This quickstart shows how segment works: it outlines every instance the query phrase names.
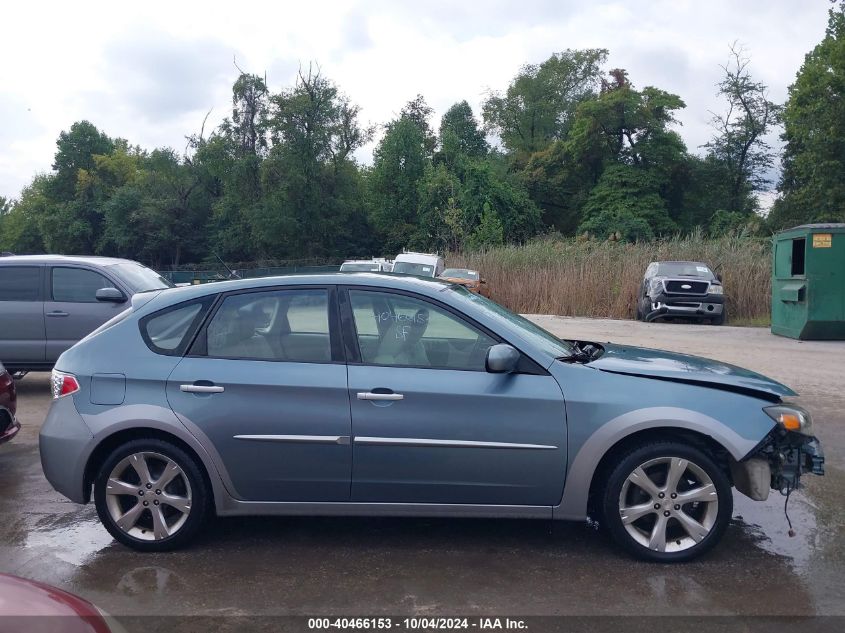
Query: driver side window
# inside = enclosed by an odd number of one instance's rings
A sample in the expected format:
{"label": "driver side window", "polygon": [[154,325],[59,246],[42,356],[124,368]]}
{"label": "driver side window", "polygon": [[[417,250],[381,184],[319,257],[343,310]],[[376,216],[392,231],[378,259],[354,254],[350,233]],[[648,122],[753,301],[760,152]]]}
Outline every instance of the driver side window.
{"label": "driver side window", "polygon": [[448,311],[436,305],[417,298],[386,292],[350,290],[349,294],[362,361],[367,364],[395,366],[409,366],[444,369],[485,371],[485,361],[487,350],[497,341]]}

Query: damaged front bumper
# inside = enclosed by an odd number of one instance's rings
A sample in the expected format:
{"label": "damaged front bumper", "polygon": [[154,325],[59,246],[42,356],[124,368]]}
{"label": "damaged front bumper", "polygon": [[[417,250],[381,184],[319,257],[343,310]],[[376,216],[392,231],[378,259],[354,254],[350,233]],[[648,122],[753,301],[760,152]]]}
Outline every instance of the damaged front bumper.
{"label": "damaged front bumper", "polygon": [[724,311],[724,297],[720,295],[677,295],[659,294],[649,298],[650,303],[649,310],[646,314],[645,321],[653,321],[664,317],[706,318],[710,319],[719,317]]}
{"label": "damaged front bumper", "polygon": [[731,463],[731,473],[735,488],[752,499],[762,501],[768,498],[769,490],[773,489],[785,494],[801,486],[801,476],[806,473],[824,476],[824,454],[820,443],[817,438],[776,428],[743,460]]}

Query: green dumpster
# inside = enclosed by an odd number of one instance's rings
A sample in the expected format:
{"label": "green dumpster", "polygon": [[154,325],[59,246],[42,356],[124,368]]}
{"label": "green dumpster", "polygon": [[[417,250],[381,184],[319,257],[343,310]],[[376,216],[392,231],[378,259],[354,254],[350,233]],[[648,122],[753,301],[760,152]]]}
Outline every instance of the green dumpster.
{"label": "green dumpster", "polygon": [[775,235],[773,239],[772,319],[771,331],[775,334],[800,339],[845,339],[845,224],[808,224],[789,229]]}

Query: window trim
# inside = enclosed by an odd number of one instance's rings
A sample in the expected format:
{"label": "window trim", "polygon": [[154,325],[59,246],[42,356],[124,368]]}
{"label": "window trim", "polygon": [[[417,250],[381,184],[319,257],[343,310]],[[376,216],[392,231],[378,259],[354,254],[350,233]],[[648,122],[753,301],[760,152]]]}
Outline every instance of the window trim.
{"label": "window trim", "polygon": [[357,329],[354,319],[349,291],[359,290],[404,296],[434,305],[449,313],[472,328],[481,332],[499,344],[503,343],[513,346],[520,354],[519,366],[515,373],[533,375],[550,375],[547,371],[521,349],[459,310],[437,299],[402,289],[360,285],[347,285],[338,287],[342,298],[339,303],[341,308],[344,344],[347,350],[347,364],[352,365],[378,367],[424,369],[442,371],[463,371],[479,373],[486,373],[486,370],[394,364],[381,364],[364,362],[361,355]]}
{"label": "window trim", "polygon": [[126,288],[121,284],[116,282],[112,276],[106,273],[101,269],[85,266],[66,264],[50,264],[49,269],[45,276],[46,291],[44,297],[50,297],[44,301],[59,303],[93,304],[102,303],[95,298],[93,301],[74,301],[63,299],[55,299],[53,292],[53,276],[56,269],[65,269],[82,270],[99,275],[113,285],[109,286],[119,290],[124,294],[124,303],[132,293],[127,293]]}
{"label": "window trim", "polygon": [[38,270],[38,276],[37,289],[38,293],[37,298],[24,300],[22,299],[0,299],[0,304],[16,302],[19,303],[44,303],[46,295],[44,291],[44,271],[45,267],[43,264],[29,263],[17,263],[7,264],[0,266],[0,270],[11,268],[34,268]]}
{"label": "window trim", "polygon": [[[215,302],[208,311],[205,319],[194,335],[184,354],[184,357],[220,360],[285,363],[318,364],[346,364],[340,333],[340,315],[337,305],[337,291],[335,285],[296,285],[292,284],[261,287],[246,288],[218,294]],[[254,294],[285,291],[297,291],[299,290],[325,290],[327,294],[328,321],[331,359],[327,361],[307,361],[280,359],[259,359],[251,357],[225,357],[209,356],[207,350],[207,328],[227,298],[243,294]]]}
{"label": "window trim", "polygon": [[[193,343],[197,333],[204,324],[218,295],[208,295],[174,304],[166,307],[144,316],[138,322],[141,337],[148,348],[155,354],[166,356],[183,357]],[[171,350],[160,348],[153,343],[147,331],[147,323],[155,318],[189,306],[199,303],[200,308],[178,346]]]}

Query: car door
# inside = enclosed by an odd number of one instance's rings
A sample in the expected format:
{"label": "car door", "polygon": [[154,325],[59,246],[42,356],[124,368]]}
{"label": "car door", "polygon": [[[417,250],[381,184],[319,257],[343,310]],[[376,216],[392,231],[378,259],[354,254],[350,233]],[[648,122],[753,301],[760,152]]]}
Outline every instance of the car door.
{"label": "car door", "polygon": [[485,371],[486,352],[499,338],[433,300],[407,293],[349,287],[342,296],[352,418],[353,446],[352,501],[363,502],[530,505],[553,505],[561,499],[566,463],[566,422],[563,395],[555,380],[527,357],[520,363],[524,370],[511,374],[493,374]]}
{"label": "car door", "polygon": [[[46,360],[54,363],[62,353],[95,329],[127,308],[129,298],[124,289],[113,280],[95,270],[85,267],[61,265],[49,267],[47,285],[48,295],[43,307],[46,336]],[[95,293],[102,288],[116,288],[124,292],[124,301],[98,301]]]}
{"label": "car door", "polygon": [[2,265],[0,269],[0,360],[4,361],[10,368],[17,368],[17,363],[23,366],[45,362],[45,328],[42,290],[43,286],[42,277],[44,267],[39,265]]}
{"label": "car door", "polygon": [[256,501],[349,501],[351,463],[349,399],[333,289],[323,286],[246,291],[224,295],[188,352],[168,378],[167,391],[170,406],[191,431],[206,437],[221,458],[235,498]]}

